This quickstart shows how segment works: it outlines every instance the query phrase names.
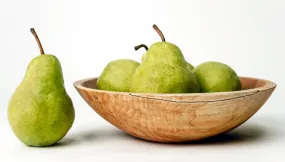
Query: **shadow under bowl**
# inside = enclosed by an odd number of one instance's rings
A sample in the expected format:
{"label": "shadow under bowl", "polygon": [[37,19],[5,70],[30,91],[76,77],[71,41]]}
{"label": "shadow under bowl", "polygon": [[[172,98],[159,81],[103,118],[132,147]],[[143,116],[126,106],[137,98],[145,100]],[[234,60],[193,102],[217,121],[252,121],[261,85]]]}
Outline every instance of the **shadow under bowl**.
{"label": "shadow under bowl", "polygon": [[91,78],[75,81],[74,86],[83,99],[87,102],[90,107],[103,118],[110,123],[125,132],[138,138],[150,141],[170,143],[175,142],[186,142],[200,140],[230,131],[245,122],[257,112],[261,108],[271,95],[277,86],[274,82],[262,79],[246,77],[240,77],[242,84],[242,90],[238,91],[207,93],[175,93],[169,94],[147,93],[117,92],[100,90],[96,88],[96,84],[97,78]]}

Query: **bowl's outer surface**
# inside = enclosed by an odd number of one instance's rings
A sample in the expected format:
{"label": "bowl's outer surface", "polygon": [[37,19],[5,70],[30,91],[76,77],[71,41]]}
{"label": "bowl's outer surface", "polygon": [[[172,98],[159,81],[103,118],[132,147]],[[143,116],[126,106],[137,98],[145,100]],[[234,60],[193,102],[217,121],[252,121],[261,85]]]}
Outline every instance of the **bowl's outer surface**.
{"label": "bowl's outer surface", "polygon": [[271,95],[276,88],[276,84],[270,81],[260,79],[245,77],[241,77],[243,88],[241,91],[213,93],[165,94],[146,94],[104,91],[96,89],[96,78],[91,78],[75,82],[74,86],[82,97],[90,106],[96,112],[107,121],[122,130],[136,137],[146,140],[160,142],[179,142],[192,141],[202,139],[230,131],[245,122],[261,108]]}

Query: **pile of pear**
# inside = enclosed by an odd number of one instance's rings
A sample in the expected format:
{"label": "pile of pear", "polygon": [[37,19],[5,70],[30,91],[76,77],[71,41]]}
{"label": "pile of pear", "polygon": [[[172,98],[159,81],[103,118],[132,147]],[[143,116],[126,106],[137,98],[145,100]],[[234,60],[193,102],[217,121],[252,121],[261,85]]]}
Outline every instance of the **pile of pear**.
{"label": "pile of pear", "polygon": [[141,44],[135,47],[135,51],[143,47],[147,51],[142,54],[141,62],[130,59],[119,59],[110,61],[102,71],[97,80],[97,89],[110,91],[140,93],[203,93],[222,92],[237,91],[242,89],[241,80],[235,71],[228,65],[224,63],[215,61],[210,61],[204,62],[194,67],[191,63],[186,61],[183,52],[178,46],[171,42],[167,42],[161,30],[154,24],[153,27],[160,37],[162,41],[153,43],[149,48],[145,44]]}

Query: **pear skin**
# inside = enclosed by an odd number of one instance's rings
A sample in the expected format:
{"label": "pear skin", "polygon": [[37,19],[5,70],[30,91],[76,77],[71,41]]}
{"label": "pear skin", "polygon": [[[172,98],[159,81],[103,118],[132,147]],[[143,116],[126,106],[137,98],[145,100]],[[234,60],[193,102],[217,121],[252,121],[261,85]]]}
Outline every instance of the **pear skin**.
{"label": "pear skin", "polygon": [[53,145],[64,137],[72,126],[75,118],[75,113],[72,101],[71,99],[65,90],[61,64],[57,57],[51,54],[45,54],[37,35],[34,29],[32,27],[31,31],[35,36],[42,54],[32,59],[29,64],[26,71],[25,76],[12,95],[8,107],[8,118],[9,124],[17,138],[26,145],[40,147]]}
{"label": "pear skin", "polygon": [[118,59],[112,61],[108,63],[99,77],[97,81],[97,88],[101,90],[115,91],[124,92],[128,92],[129,90],[131,79],[136,69],[140,64],[139,62],[129,59]]}
{"label": "pear skin", "polygon": [[133,76],[130,89],[131,92],[148,93],[194,93],[200,91],[198,82],[195,76],[188,67],[188,63],[186,62],[182,52],[179,47],[172,43],[165,41],[165,37],[155,24],[153,27],[161,37],[162,42],[155,42],[148,48],[143,61],[140,65],[136,70]]}
{"label": "pear skin", "polygon": [[236,91],[241,90],[242,85],[239,77],[235,71],[229,66],[226,64],[214,61],[208,61],[203,63],[202,63],[194,68],[193,72],[197,78],[202,92],[206,93],[207,92],[221,92]]}

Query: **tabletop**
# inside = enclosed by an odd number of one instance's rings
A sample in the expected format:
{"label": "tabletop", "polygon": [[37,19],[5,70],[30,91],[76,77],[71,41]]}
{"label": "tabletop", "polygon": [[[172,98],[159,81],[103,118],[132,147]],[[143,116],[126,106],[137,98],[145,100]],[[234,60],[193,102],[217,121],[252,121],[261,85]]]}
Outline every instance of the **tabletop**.
{"label": "tabletop", "polygon": [[0,139],[2,143],[0,161],[27,161],[31,162],[36,161],[51,161],[55,162],[64,160],[73,161],[98,161],[102,162],[109,161],[137,161],[135,162],[158,161],[204,161],[218,162],[225,161],[241,161],[284,162],[282,149],[285,150],[285,129],[283,125],[285,124],[284,116],[285,114],[279,113],[266,114],[262,113],[257,113],[245,123],[232,131],[225,134],[197,142],[178,144],[166,144],[149,142],[130,136],[102,119],[95,114],[90,114],[93,118],[86,117],[86,120],[76,120],[72,128],[62,140],[53,146],[40,148],[34,147],[28,147],[19,142],[12,132],[7,122],[2,122],[0,126],[2,134]]}

